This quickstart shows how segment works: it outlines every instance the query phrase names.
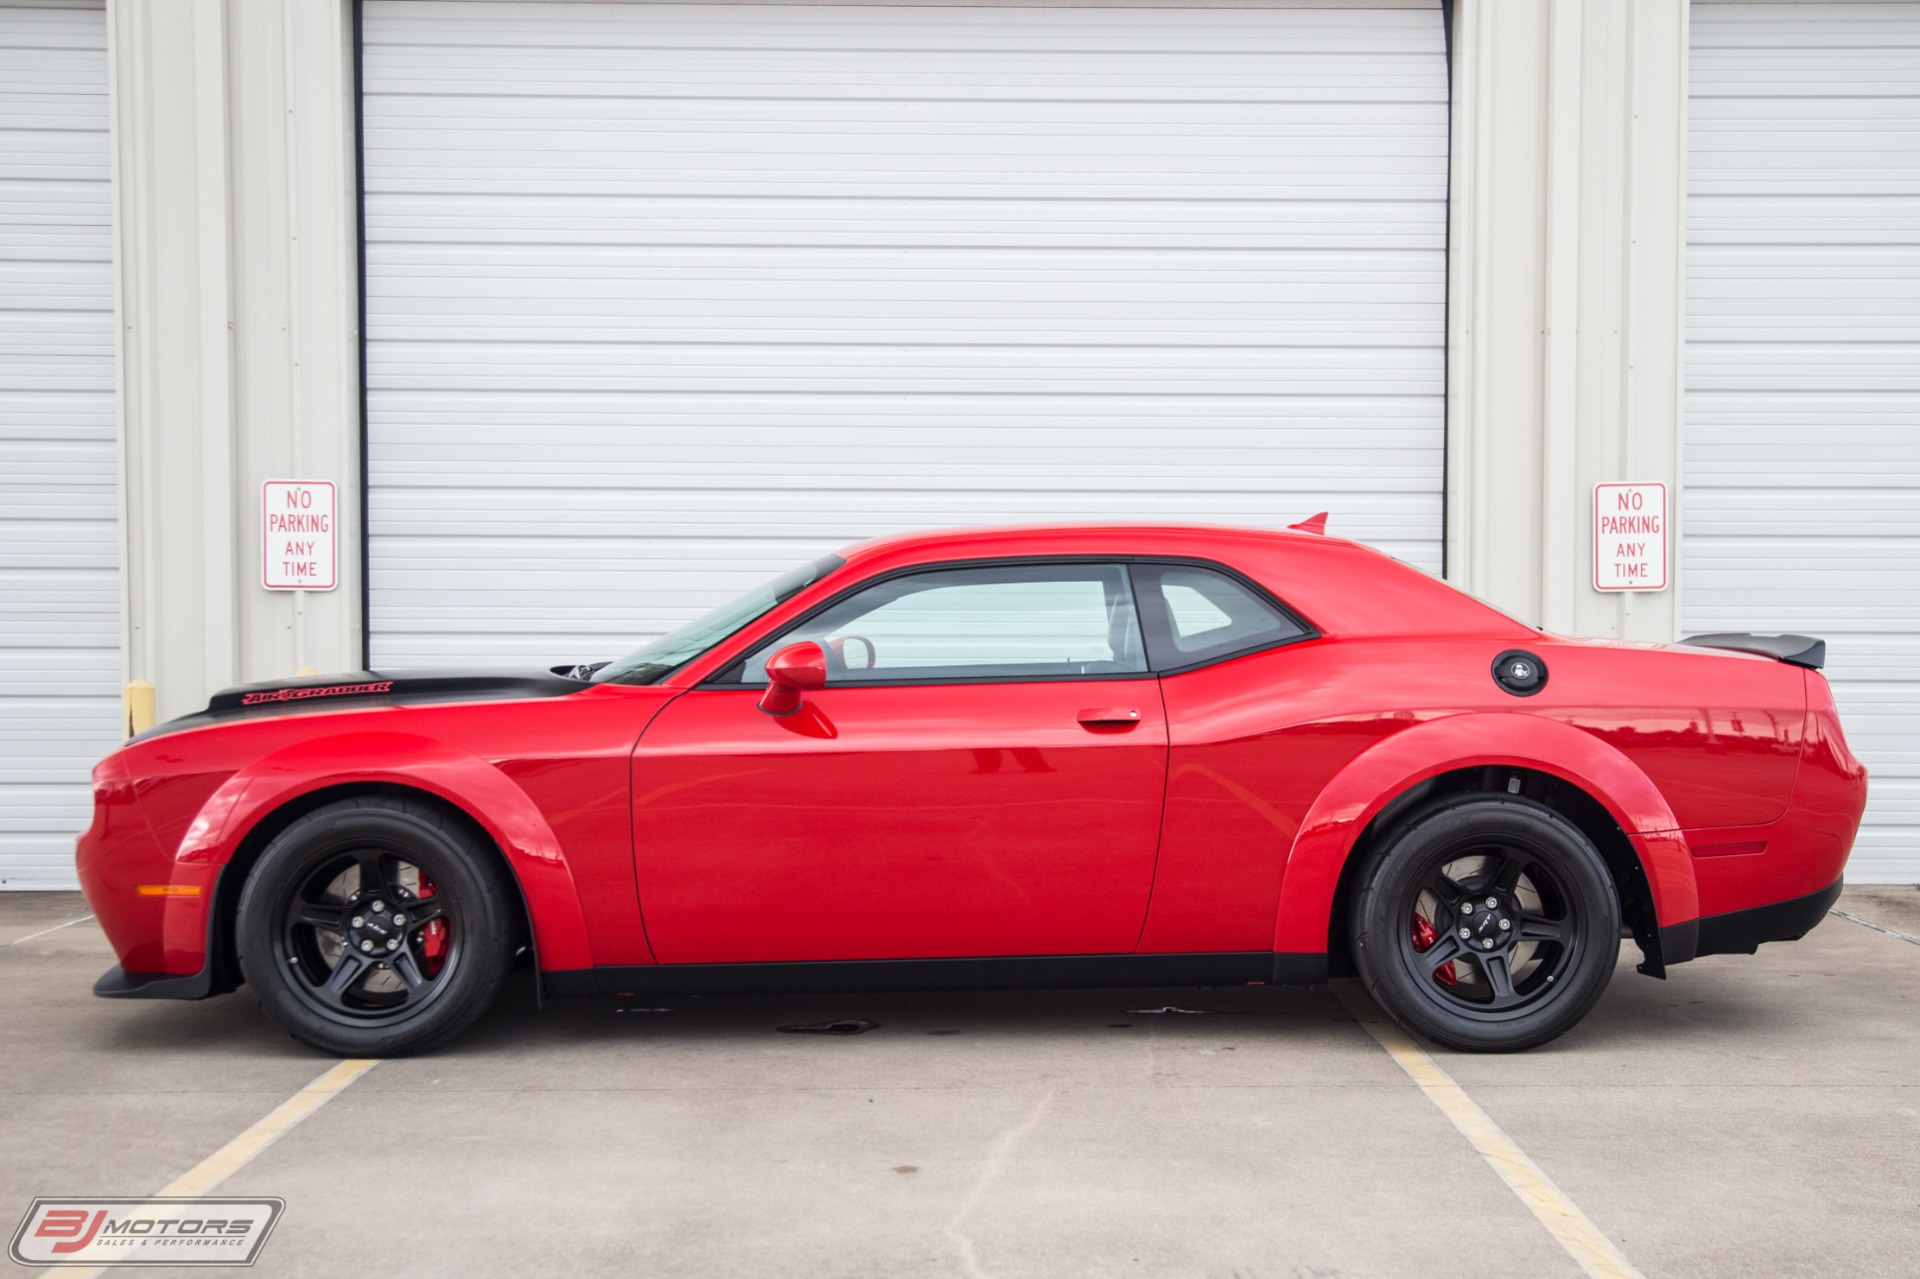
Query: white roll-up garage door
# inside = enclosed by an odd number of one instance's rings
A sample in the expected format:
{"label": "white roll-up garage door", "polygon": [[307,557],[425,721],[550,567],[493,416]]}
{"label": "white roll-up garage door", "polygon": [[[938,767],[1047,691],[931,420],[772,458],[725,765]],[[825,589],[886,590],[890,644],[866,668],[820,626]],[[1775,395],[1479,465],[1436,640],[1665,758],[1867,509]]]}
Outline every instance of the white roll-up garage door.
{"label": "white roll-up garage door", "polygon": [[95,8],[0,7],[0,889],[73,887],[73,842],[90,812],[89,769],[118,742],[120,681],[114,363],[105,12]]}
{"label": "white roll-up garage door", "polygon": [[607,658],[799,560],[881,532],[942,525],[1139,517],[1280,526],[1327,507],[1334,527],[1433,569],[1441,557],[1447,78],[1438,8],[408,3],[366,0],[364,50],[372,656],[378,666]]}
{"label": "white roll-up garage door", "polygon": [[1920,4],[1695,5],[1692,12],[1684,614],[1689,631],[1790,630],[1825,636],[1830,646],[1829,671],[1853,747],[1872,773],[1868,816],[1847,874],[1860,882],[1920,880]]}
{"label": "white roll-up garage door", "polygon": [[415,4],[370,0],[364,13],[373,663],[378,665],[604,658],[807,556],[901,528],[1015,520],[1188,519],[1284,524],[1327,506],[1335,526],[1433,568],[1440,558],[1446,201],[1446,69],[1439,10],[631,4]]}

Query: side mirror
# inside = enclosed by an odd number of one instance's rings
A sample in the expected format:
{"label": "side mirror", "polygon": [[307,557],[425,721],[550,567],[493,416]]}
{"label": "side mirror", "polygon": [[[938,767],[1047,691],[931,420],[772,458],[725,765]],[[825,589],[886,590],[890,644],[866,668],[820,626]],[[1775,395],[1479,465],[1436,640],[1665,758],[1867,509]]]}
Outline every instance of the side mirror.
{"label": "side mirror", "polygon": [[821,645],[811,641],[802,641],[783,648],[767,659],[765,668],[770,684],[758,703],[758,708],[769,715],[789,716],[801,707],[803,692],[822,689],[827,683],[827,656]]}

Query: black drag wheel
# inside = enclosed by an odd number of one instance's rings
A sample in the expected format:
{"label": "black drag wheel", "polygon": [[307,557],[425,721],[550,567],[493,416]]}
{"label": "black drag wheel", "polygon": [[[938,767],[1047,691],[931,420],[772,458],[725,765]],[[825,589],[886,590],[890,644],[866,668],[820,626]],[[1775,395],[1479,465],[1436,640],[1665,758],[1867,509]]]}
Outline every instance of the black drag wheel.
{"label": "black drag wheel", "polygon": [[388,797],[348,799],[314,811],[290,825],[266,848],[242,890],[236,926],[243,975],[270,1017],[303,1042],[330,1053],[363,1057],[398,1056],[436,1046],[470,1025],[495,998],[513,958],[513,898],[496,859],[471,833],[430,804]]}
{"label": "black drag wheel", "polygon": [[1618,896],[1604,861],[1583,832],[1545,806],[1518,797],[1475,795],[1447,799],[1416,815],[1389,835],[1362,871],[1351,906],[1350,926],[1356,966],[1372,998],[1400,1024],[1440,1044],[1466,1051],[1513,1051],[1536,1046],[1562,1034],[1587,1014],[1606,988],[1617,960],[1621,922]]}

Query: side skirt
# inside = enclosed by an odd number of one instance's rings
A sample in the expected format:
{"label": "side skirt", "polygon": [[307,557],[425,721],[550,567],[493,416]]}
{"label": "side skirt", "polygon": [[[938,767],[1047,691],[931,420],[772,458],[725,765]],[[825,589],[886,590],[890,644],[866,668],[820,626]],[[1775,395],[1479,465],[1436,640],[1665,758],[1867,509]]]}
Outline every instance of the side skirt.
{"label": "side skirt", "polygon": [[824,993],[1272,984],[1315,984],[1328,979],[1327,955],[1320,953],[1233,952],[1229,953],[1061,956],[725,964],[643,965],[550,971],[541,975],[546,992],[554,996],[669,994],[737,994]]}

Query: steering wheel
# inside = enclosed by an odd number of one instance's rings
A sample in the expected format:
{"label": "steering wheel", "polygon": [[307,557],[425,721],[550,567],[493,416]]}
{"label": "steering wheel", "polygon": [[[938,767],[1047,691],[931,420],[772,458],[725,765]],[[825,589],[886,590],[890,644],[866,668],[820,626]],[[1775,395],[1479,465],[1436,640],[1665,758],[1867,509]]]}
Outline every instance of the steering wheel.
{"label": "steering wheel", "polygon": [[[873,670],[877,665],[877,649],[869,638],[859,635],[834,636],[825,642],[832,661],[840,670]],[[848,644],[856,642],[865,648],[865,661],[862,666],[854,667],[848,661],[846,650]]]}

